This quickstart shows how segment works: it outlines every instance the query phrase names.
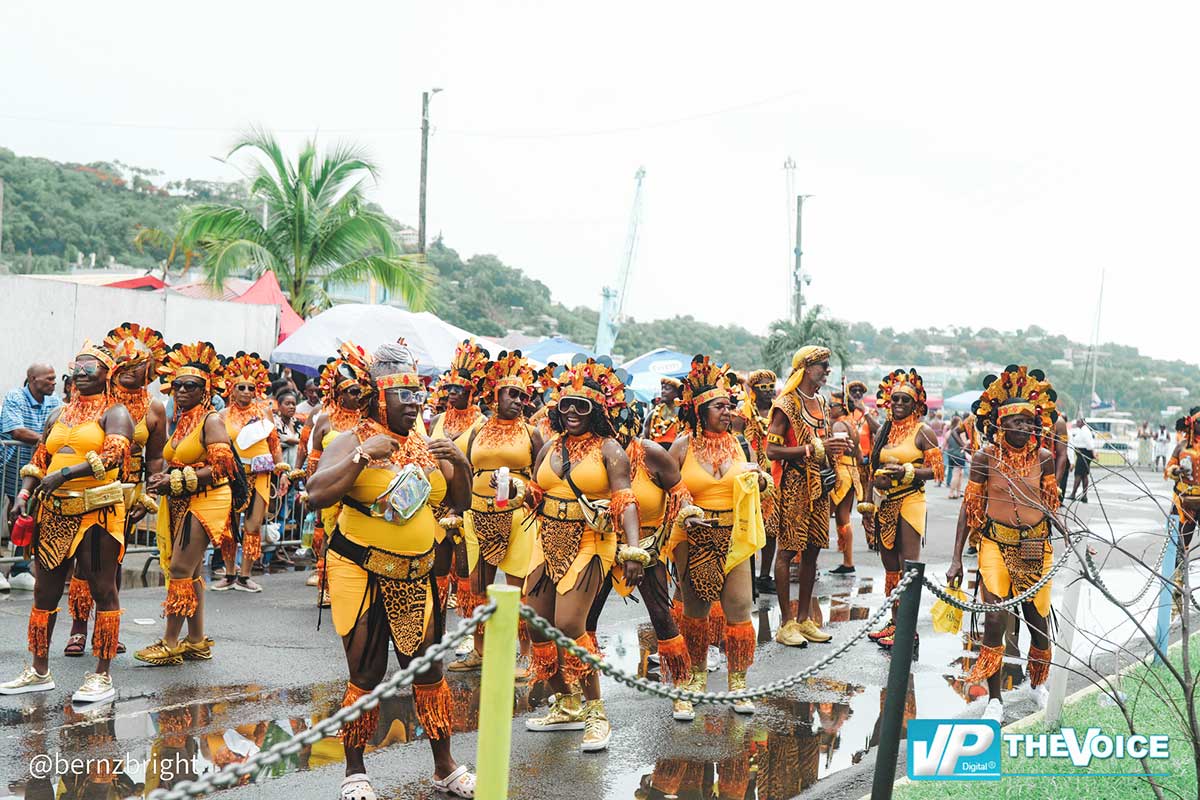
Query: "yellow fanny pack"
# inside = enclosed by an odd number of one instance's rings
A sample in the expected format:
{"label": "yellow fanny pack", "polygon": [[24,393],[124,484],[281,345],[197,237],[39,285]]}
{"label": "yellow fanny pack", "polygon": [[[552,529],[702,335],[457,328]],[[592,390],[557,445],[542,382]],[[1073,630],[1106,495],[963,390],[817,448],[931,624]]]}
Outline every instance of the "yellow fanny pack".
{"label": "yellow fanny pack", "polygon": [[72,491],[58,491],[43,501],[43,505],[60,515],[77,516],[123,503],[125,496],[123,483],[115,481],[111,483],[89,488],[80,492]]}

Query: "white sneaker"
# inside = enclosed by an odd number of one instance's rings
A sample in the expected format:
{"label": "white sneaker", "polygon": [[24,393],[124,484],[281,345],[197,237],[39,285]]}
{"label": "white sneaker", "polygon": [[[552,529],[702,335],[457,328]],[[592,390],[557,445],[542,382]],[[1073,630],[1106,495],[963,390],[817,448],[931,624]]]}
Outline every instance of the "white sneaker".
{"label": "white sneaker", "polygon": [[993,720],[1003,725],[1004,717],[1004,712],[1002,700],[994,698],[990,699],[980,719],[989,720]]}
{"label": "white sneaker", "polygon": [[33,591],[35,584],[34,576],[29,572],[23,572],[18,574],[9,576],[8,582],[13,590],[28,591]]}
{"label": "white sneaker", "polygon": [[720,669],[726,662],[725,655],[715,646],[710,645],[707,657],[707,668],[709,672],[714,672]]}
{"label": "white sneaker", "polygon": [[1048,702],[1048,690],[1047,685],[1043,684],[1039,686],[1030,688],[1030,695],[1037,704],[1039,709],[1045,709]]}
{"label": "white sneaker", "polygon": [[34,692],[49,691],[56,688],[53,678],[49,672],[43,675],[36,672],[32,666],[27,666],[16,679],[0,684],[0,695],[13,695]]}
{"label": "white sneaker", "polygon": [[116,695],[111,676],[107,674],[87,673],[81,687],[73,693],[72,698],[73,703],[98,703],[114,699]]}
{"label": "white sneaker", "polygon": [[376,794],[366,774],[358,773],[345,777],[340,788],[339,800],[376,800]]}
{"label": "white sneaker", "polygon": [[8,581],[4,575],[0,572],[0,591],[9,591],[11,587]]}

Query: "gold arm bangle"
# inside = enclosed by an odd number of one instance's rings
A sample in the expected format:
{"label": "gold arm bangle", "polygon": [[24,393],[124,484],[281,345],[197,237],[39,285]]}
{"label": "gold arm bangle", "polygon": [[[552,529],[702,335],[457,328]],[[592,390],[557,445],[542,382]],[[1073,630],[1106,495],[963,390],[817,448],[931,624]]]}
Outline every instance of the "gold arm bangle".
{"label": "gold arm bangle", "polygon": [[876,505],[874,503],[866,502],[862,502],[857,505],[858,512],[863,515],[867,515],[876,513],[877,509]]}
{"label": "gold arm bangle", "polygon": [[767,438],[768,443],[774,444],[782,446],[785,444],[785,437],[779,434],[772,433],[768,433],[766,438]]}
{"label": "gold arm bangle", "polygon": [[516,491],[515,495],[509,500],[510,504],[517,506],[523,505],[527,492],[527,488],[525,482],[519,478],[513,477],[510,480]]}
{"label": "gold arm bangle", "polygon": [[156,501],[148,495],[144,494],[138,498],[138,502],[150,513],[156,513],[158,510],[158,505]]}
{"label": "gold arm bangle", "polygon": [[45,476],[44,470],[31,463],[21,467],[19,474],[22,479],[32,477],[40,482]]}
{"label": "gold arm bangle", "polygon": [[683,527],[688,519],[696,517],[703,517],[704,514],[703,509],[695,505],[689,505],[680,509],[676,517],[676,524]]}
{"label": "gold arm bangle", "polygon": [[179,496],[183,494],[184,486],[184,478],[182,470],[178,469],[173,469],[170,473],[170,493],[174,496]]}
{"label": "gold arm bangle", "polygon": [[823,442],[818,437],[814,437],[812,443],[813,453],[817,460],[825,460],[826,451]]}
{"label": "gold arm bangle", "polygon": [[915,476],[915,466],[911,463],[906,463],[904,466],[904,475],[901,481],[901,485],[908,486],[913,483]]}
{"label": "gold arm bangle", "polygon": [[195,470],[190,466],[186,466],[182,469],[185,485],[188,493],[195,493],[198,488],[198,476]]}
{"label": "gold arm bangle", "polygon": [[460,528],[463,522],[462,517],[455,515],[449,515],[438,520],[439,525],[443,528],[448,530]]}
{"label": "gold arm bangle", "polygon": [[103,461],[99,454],[94,451],[87,451],[85,458],[91,469],[93,477],[98,481],[105,479],[106,470],[104,466]]}
{"label": "gold arm bangle", "polygon": [[623,563],[631,561],[637,562],[644,567],[650,565],[652,558],[648,551],[640,547],[626,545],[622,545],[618,550],[616,558],[619,563]]}

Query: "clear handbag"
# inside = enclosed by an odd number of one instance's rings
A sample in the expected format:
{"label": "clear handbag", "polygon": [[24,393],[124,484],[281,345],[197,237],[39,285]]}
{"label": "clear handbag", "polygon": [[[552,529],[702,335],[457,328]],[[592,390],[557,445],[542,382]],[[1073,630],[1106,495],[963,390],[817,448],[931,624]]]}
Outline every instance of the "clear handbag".
{"label": "clear handbag", "polygon": [[377,497],[371,508],[372,514],[391,522],[403,522],[412,518],[427,501],[431,492],[431,486],[423,470],[415,464],[407,464],[399,471],[386,490]]}

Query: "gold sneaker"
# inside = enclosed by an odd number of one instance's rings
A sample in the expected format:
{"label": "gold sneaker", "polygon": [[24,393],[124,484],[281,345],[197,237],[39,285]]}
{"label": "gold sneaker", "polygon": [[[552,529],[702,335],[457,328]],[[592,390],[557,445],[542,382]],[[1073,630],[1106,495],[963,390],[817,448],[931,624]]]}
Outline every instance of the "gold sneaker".
{"label": "gold sneaker", "polygon": [[596,752],[606,750],[608,746],[612,730],[606,715],[603,700],[593,700],[587,702],[583,708],[584,724],[585,733],[580,745],[581,751],[586,752]]}
{"label": "gold sneaker", "polygon": [[799,624],[799,631],[808,641],[816,643],[827,643],[834,637],[818,628],[813,620],[809,619]]}
{"label": "gold sneaker", "polygon": [[480,670],[483,663],[482,655],[473,649],[465,657],[459,660],[452,662],[445,667],[449,672],[463,672]]}
{"label": "gold sneaker", "polygon": [[8,682],[0,683],[0,695],[14,695],[19,694],[54,690],[56,685],[49,671],[44,675],[36,672],[32,666],[27,666],[17,678]]}
{"label": "gold sneaker", "polygon": [[541,717],[526,719],[525,726],[528,731],[585,730],[584,711],[581,694],[556,695],[547,714]]}
{"label": "gold sneaker", "polygon": [[210,660],[212,657],[212,647],[214,642],[211,638],[206,636],[200,642],[192,642],[186,639],[180,641],[179,646],[180,652],[184,660]]}
{"label": "gold sneaker", "polygon": [[808,641],[801,628],[800,623],[794,620],[789,620],[776,632],[775,641],[786,646],[802,648],[807,647]]}
{"label": "gold sneaker", "polygon": [[[746,676],[746,672],[730,672],[728,676],[728,690],[731,692],[744,691],[747,687]],[[733,710],[740,714],[753,714],[756,710],[755,704],[749,699],[737,701],[733,705]]]}
{"label": "gold sneaker", "polygon": [[138,660],[155,666],[178,665],[183,664],[183,653],[182,648],[179,644],[174,648],[167,646],[164,640],[160,640],[149,646],[138,651],[134,656]]}

